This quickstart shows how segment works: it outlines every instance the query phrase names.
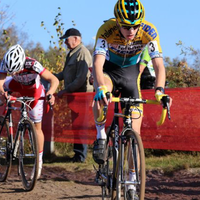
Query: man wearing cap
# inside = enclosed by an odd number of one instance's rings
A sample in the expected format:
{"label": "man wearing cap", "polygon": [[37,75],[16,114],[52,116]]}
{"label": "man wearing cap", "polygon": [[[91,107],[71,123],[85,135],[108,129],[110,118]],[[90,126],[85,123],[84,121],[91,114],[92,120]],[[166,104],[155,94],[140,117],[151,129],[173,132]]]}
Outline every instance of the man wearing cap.
{"label": "man wearing cap", "polygon": [[[68,47],[69,51],[67,55],[63,71],[55,75],[59,80],[60,81],[64,80],[64,89],[58,92],[58,97],[61,98],[65,93],[82,92],[92,92],[93,90],[93,86],[89,84],[89,73],[90,75],[89,69],[92,65],[92,58],[90,53],[88,49],[83,45],[82,41],[81,34],[78,30],[74,28],[69,28],[65,33],[60,39],[65,39],[65,43]],[[87,151],[87,144],[74,144],[74,150],[75,154],[71,161],[76,162],[84,162],[86,157]]]}

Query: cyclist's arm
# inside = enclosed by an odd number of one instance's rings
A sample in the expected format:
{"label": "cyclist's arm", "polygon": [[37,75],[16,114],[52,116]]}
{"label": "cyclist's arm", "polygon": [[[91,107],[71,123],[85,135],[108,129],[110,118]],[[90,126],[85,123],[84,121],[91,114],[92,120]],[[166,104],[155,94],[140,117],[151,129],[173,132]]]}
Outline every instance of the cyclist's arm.
{"label": "cyclist's arm", "polygon": [[153,58],[152,61],[156,76],[156,79],[155,88],[160,87],[164,88],[166,79],[165,66],[164,68],[163,58],[159,57],[157,58]]}
{"label": "cyclist's arm", "polygon": [[[43,78],[50,83],[50,87],[46,94],[46,96],[51,95],[53,95],[56,91],[57,88],[59,84],[59,80],[56,78],[57,77],[53,75],[49,70],[45,69],[46,70],[42,73],[41,77]],[[53,106],[54,102],[54,98],[53,98],[49,100]]]}
{"label": "cyclist's arm", "polygon": [[[155,88],[160,87],[164,89],[166,78],[165,68],[164,65],[163,60],[160,56],[159,58],[156,58],[152,59],[152,61],[154,68],[156,76],[156,81]],[[164,92],[161,90],[156,90],[156,96],[160,96],[161,97],[156,97],[157,101],[160,98],[162,98],[162,96],[166,96],[167,95],[162,93]],[[169,106],[173,105],[172,104],[172,98],[170,98]]]}
{"label": "cyclist's arm", "polygon": [[94,81],[94,83],[95,91],[99,86],[104,85],[105,85],[104,80],[103,70],[103,66],[105,62],[105,56],[100,54],[98,54],[94,56],[93,69]]}
{"label": "cyclist's arm", "polygon": [[3,86],[6,78],[7,74],[3,73],[0,73],[0,91],[1,95],[3,93],[5,93]]}

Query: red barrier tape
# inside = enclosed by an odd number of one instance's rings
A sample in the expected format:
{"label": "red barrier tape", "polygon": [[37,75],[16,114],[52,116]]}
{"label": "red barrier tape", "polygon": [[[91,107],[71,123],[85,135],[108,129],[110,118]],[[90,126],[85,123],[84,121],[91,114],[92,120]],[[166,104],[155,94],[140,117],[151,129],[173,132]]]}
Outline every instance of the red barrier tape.
{"label": "red barrier tape", "polygon": [[[166,89],[166,93],[170,95],[173,99],[173,103],[171,109],[171,120],[166,119],[165,124],[157,128],[156,123],[160,117],[161,113],[161,106],[155,105],[144,105],[144,116],[141,133],[142,138],[145,148],[160,149],[182,150],[191,151],[200,151],[200,108],[199,104],[200,98],[200,87],[195,88],[186,88]],[[56,102],[53,109],[53,113],[51,110],[48,114],[44,113],[43,122],[43,131],[45,135],[45,141],[50,141],[74,143],[83,143],[92,144],[96,137],[96,130],[91,106],[94,95],[94,93],[75,93],[66,95],[61,99],[56,97]],[[143,90],[142,93],[143,98],[151,99],[154,98],[154,90]],[[113,108],[114,104],[110,104],[109,107],[106,125],[110,124],[113,117]],[[18,115],[14,113],[14,122],[17,122]],[[1,111],[3,110],[1,106]]]}
{"label": "red barrier tape", "polygon": [[[141,133],[143,142],[145,148],[160,149],[185,150],[194,151],[200,151],[200,125],[199,121],[200,117],[200,108],[199,104],[200,96],[200,87],[196,88],[186,88],[166,89],[166,93],[170,95],[173,99],[173,103],[171,109],[171,120],[166,119],[164,125],[157,127],[155,122],[159,120],[161,113],[161,106],[155,105],[144,105],[144,116]],[[60,142],[79,143],[83,143],[92,144],[96,137],[96,132],[91,105],[95,93],[72,93],[64,96],[62,99],[56,98],[56,103],[54,107],[54,141]],[[142,93],[143,98],[151,99],[154,98],[154,90],[143,90]],[[110,103],[106,125],[109,125],[113,116],[113,104]],[[44,131],[46,140],[48,140],[49,133]]]}

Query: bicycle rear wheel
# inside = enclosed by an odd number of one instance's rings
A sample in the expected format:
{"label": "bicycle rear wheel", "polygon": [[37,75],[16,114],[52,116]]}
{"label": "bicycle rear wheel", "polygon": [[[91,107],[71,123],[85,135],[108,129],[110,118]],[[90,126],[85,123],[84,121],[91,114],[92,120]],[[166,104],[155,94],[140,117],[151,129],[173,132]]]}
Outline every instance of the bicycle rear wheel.
{"label": "bicycle rear wheel", "polygon": [[[132,194],[134,194],[134,198],[137,199],[144,200],[145,192],[145,182],[146,178],[145,165],[145,158],[143,144],[140,135],[133,130],[131,129],[127,129],[124,131],[125,141],[121,140],[122,144],[119,146],[121,146],[120,159],[120,163],[117,175],[117,199],[120,199],[122,195],[121,196],[123,190],[123,195],[125,200],[129,198],[127,198],[128,189],[131,188],[133,192]],[[130,178],[130,173],[132,174],[131,179]]]}
{"label": "bicycle rear wheel", "polygon": [[1,129],[0,136],[0,182],[4,182],[7,178],[10,172],[12,160],[12,157],[10,153],[11,151],[11,138],[9,130],[8,122],[6,120],[3,124],[4,118],[3,116],[0,116],[0,131]]}
{"label": "bicycle rear wheel", "polygon": [[23,185],[25,189],[25,190],[30,191],[33,189],[36,183],[37,179],[39,162],[39,156],[38,145],[37,136],[36,132],[35,127],[32,121],[28,119],[24,119],[21,125],[22,126],[20,136],[19,158],[19,164],[20,172],[22,179]]}

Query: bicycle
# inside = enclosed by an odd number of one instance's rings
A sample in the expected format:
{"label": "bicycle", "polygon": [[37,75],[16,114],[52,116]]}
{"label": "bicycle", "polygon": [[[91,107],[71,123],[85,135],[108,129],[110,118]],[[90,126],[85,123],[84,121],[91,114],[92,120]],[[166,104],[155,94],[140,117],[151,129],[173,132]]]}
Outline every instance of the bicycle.
{"label": "bicycle", "polygon": [[[28,116],[28,108],[31,109],[30,105],[32,101],[45,99],[45,97],[36,98],[32,97],[19,97],[9,96],[6,101],[6,105],[4,113],[5,116],[0,116],[0,182],[6,181],[11,169],[12,161],[17,160],[19,161],[18,170],[19,175],[21,175],[23,185],[25,190],[29,191],[33,190],[37,180],[38,169],[39,165],[39,158],[38,141],[36,132],[34,124]],[[12,110],[16,110],[20,111],[20,118],[17,127],[15,137],[14,136],[14,131],[12,115]],[[21,106],[11,106],[16,102],[20,102]],[[49,95],[48,99],[52,97]],[[49,110],[49,107],[46,108]]]}
{"label": "bicycle", "polygon": [[[110,97],[107,93],[107,99],[111,102],[115,102],[114,109],[114,115],[112,123],[107,129],[106,156],[105,162],[99,165],[97,170],[94,165],[96,172],[96,182],[101,186],[102,192],[102,200],[109,199],[115,199],[120,200],[123,195],[125,200],[127,199],[127,185],[133,185],[136,193],[135,197],[138,199],[143,200],[145,195],[145,184],[146,180],[145,163],[145,157],[143,144],[140,135],[132,129],[131,107],[140,104],[161,104],[155,100],[149,100],[130,98],[122,98]],[[158,125],[162,125],[165,120],[167,112],[170,120],[169,97],[167,96],[162,99],[163,104],[163,108],[161,117],[157,124]],[[124,113],[119,113],[119,103],[125,103],[125,109]],[[129,170],[132,169],[135,175],[135,179],[131,181],[129,179]],[[109,106],[104,106],[103,110],[100,117],[101,118],[106,115],[107,110]],[[123,118],[123,127],[121,131],[119,129],[119,118]]]}

